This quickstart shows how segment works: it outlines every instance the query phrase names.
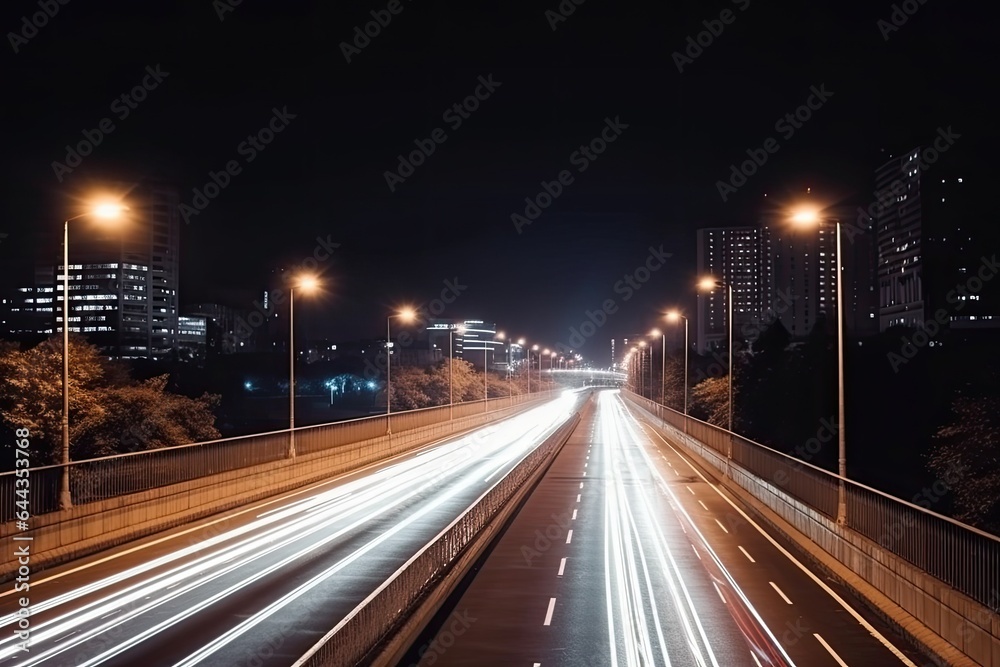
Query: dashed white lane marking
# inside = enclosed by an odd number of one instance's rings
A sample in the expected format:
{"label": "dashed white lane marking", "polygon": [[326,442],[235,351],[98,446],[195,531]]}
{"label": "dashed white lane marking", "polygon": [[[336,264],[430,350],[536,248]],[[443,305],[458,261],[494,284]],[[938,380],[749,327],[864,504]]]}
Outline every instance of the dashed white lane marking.
{"label": "dashed white lane marking", "polygon": [[789,605],[793,604],[792,602],[781,590],[773,581],[769,581],[769,583],[774,589],[782,598]]}
{"label": "dashed white lane marking", "polygon": [[574,509],[573,512],[571,519],[572,520],[576,520],[577,518],[577,511],[579,510]]}
{"label": "dashed white lane marking", "polygon": [[548,607],[543,625],[547,626],[551,625],[552,616],[553,616],[556,598],[552,597],[549,602]]}
{"label": "dashed white lane marking", "polygon": [[[763,667],[759,660],[753,652],[752,651],[751,656],[757,666],[758,667]],[[540,667],[540,663],[535,663],[535,667]]]}
{"label": "dashed white lane marking", "polygon": [[582,489],[584,485],[582,481],[580,484],[580,487],[578,487]]}
{"label": "dashed white lane marking", "polygon": [[573,531],[571,528],[567,533],[566,544],[570,544],[571,542]]}
{"label": "dashed white lane marking", "polygon": [[692,487],[688,486],[687,489],[692,495],[695,495],[695,493]]}
{"label": "dashed white lane marking", "polygon": [[820,642],[841,667],[848,667],[848,666],[826,641],[818,634],[814,632],[814,637]]}
{"label": "dashed white lane marking", "polygon": [[722,593],[717,584],[713,581],[712,584],[720,598],[725,605],[726,601],[726,600]]}
{"label": "dashed white lane marking", "polygon": [[691,546],[699,560],[701,560],[701,557],[697,549],[693,543]]}
{"label": "dashed white lane marking", "polygon": [[576,502],[581,502],[581,494],[579,494],[578,493]]}
{"label": "dashed white lane marking", "polygon": [[557,576],[563,576],[566,564],[567,559],[568,558],[565,557],[561,558],[560,565],[558,571]]}
{"label": "dashed white lane marking", "polygon": [[756,562],[751,556],[742,546],[738,546],[739,549],[751,563],[755,563]]}
{"label": "dashed white lane marking", "polygon": [[703,501],[699,500],[698,502],[707,512],[708,510],[708,509],[706,505],[705,505]]}
{"label": "dashed white lane marking", "polygon": [[716,522],[724,532],[728,534],[729,531],[726,528],[718,519],[715,519]]}

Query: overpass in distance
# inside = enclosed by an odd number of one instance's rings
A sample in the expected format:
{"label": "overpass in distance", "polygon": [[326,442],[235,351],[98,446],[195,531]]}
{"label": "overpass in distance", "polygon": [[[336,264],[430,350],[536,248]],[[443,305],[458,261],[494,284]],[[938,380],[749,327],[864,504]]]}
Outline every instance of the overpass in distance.
{"label": "overpass in distance", "polygon": [[[904,631],[890,614],[876,613],[855,594],[855,588],[839,583],[798,543],[762,519],[753,498],[742,496],[734,481],[750,488],[749,473],[763,465],[760,453],[718,440],[718,433],[617,389],[622,373],[590,370],[556,370],[551,374],[577,387],[522,406],[513,405],[494,421],[438,438],[427,438],[405,450],[354,469],[31,574],[28,651],[22,650],[15,633],[24,614],[13,584],[0,594],[0,665],[929,665],[928,648],[946,656],[947,664],[1000,665],[1000,647],[993,654],[970,642],[949,650],[937,629]],[[966,578],[956,584],[955,597],[981,598]],[[822,525],[824,501],[801,512]],[[735,452],[713,469],[712,452]],[[975,639],[994,652],[997,636]],[[978,549],[980,559],[1000,553]],[[792,498],[803,496],[789,483]]]}

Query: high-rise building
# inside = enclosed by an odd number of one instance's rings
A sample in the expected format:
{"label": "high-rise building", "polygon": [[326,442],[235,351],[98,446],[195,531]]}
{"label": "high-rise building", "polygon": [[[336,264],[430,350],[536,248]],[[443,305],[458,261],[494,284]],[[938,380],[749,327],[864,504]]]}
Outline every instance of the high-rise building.
{"label": "high-rise building", "polygon": [[[771,306],[773,299],[772,293],[770,241],[765,226],[736,227],[699,229],[697,233],[697,270],[700,278],[713,278],[733,287],[733,329],[734,347],[744,334],[757,325]],[[698,297],[696,323],[696,346],[700,353],[727,346],[729,333],[727,287],[722,287],[711,291],[701,291]]]}
{"label": "high-rise building", "polygon": [[455,320],[435,319],[428,322],[425,331],[429,345],[442,351],[442,356],[447,357],[449,348],[449,336],[452,336],[452,354],[454,358],[466,360],[481,369],[485,363],[491,370],[506,366],[507,360],[506,342],[498,339],[495,324],[477,320]]}
{"label": "high-rise building", "polygon": [[804,227],[792,226],[789,222],[782,220],[767,227],[771,253],[771,286],[775,299],[770,305],[772,315],[767,320],[780,322],[793,338],[801,338],[810,334],[817,323],[823,321],[830,332],[835,332],[837,311],[836,240],[836,225],[825,222]]}
{"label": "high-rise building", "polygon": [[[104,224],[83,217],[69,225],[69,265],[66,269],[69,285],[69,330],[84,335],[110,357],[163,359],[172,355],[177,345],[180,229],[177,190],[161,184],[145,183],[130,187],[124,201],[128,209],[122,220]],[[63,326],[63,279],[62,250],[59,246],[37,259],[33,279],[6,292],[4,335],[22,340],[60,333]]]}
{"label": "high-rise building", "polygon": [[921,204],[922,174],[919,157],[922,150],[918,147],[881,165],[876,171],[876,195],[879,205],[874,216],[874,225],[877,236],[878,262],[879,324],[880,332],[894,326],[922,327],[926,319],[923,279],[922,208]]}

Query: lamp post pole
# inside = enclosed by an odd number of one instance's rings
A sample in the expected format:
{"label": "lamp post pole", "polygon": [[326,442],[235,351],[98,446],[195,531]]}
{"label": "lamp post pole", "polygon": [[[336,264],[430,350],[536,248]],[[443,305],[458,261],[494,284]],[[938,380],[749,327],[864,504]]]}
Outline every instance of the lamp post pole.
{"label": "lamp post pole", "polygon": [[289,353],[290,357],[289,372],[289,431],[290,437],[288,458],[295,458],[295,447],[294,434],[295,422],[294,418],[295,414],[294,399],[295,392],[294,377],[295,362],[294,345],[294,297],[295,289],[293,285],[289,290],[289,320],[290,324],[289,341]]}
{"label": "lamp post pole", "polygon": [[838,333],[838,460],[839,475],[838,512],[837,522],[842,525],[846,525],[847,521],[846,495],[845,480],[847,476],[846,463],[845,412],[844,359],[844,332],[843,308],[841,224],[837,219],[836,224],[836,270]]}
{"label": "lamp post pole", "polygon": [[688,411],[688,352],[688,330],[689,322],[687,317],[684,317],[685,326],[684,361],[684,385],[683,389],[684,397],[683,405],[684,419],[684,432],[687,433],[688,423],[687,413]]}
{"label": "lamp post pole", "polygon": [[63,344],[62,410],[61,422],[62,436],[61,459],[62,465],[60,487],[60,509],[66,509],[72,507],[69,474],[70,451],[69,432],[69,353],[68,342],[69,315],[68,242],[68,228],[69,218],[64,223],[63,258],[63,313],[62,340]]}
{"label": "lamp post pole", "polygon": [[449,420],[453,420],[453,408],[454,404],[453,397],[453,337],[454,329],[450,328],[449,331],[449,357],[448,361],[449,369]]}

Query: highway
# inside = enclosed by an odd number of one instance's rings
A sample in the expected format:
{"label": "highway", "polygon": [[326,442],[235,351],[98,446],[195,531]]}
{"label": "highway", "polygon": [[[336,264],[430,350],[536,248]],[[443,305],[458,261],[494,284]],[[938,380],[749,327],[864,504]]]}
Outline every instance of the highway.
{"label": "highway", "polygon": [[12,586],[0,596],[0,665],[48,666],[137,665],[186,667],[204,665],[289,667],[403,564],[576,411],[582,394],[567,391],[562,397],[466,435],[455,437],[335,479],[140,540],[36,575],[27,594],[30,599],[30,650],[18,651],[13,634],[17,602]]}
{"label": "highway", "polygon": [[601,392],[555,461],[466,586],[457,592],[399,666],[501,665],[505,667],[691,666],[708,667],[923,665],[928,661],[912,646],[869,613],[846,590],[813,573],[791,545],[768,534],[731,496],[669,443],[613,389]]}

